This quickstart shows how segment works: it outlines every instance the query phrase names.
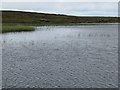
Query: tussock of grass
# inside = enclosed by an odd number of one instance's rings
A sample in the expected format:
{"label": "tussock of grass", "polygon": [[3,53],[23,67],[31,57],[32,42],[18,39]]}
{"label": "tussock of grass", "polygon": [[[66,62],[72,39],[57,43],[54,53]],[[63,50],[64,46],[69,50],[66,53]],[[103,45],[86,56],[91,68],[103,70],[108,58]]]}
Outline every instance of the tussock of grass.
{"label": "tussock of grass", "polygon": [[4,25],[3,27],[2,25],[2,30],[0,32],[4,33],[9,32],[17,32],[30,31],[34,31],[36,29],[34,27],[30,26],[8,26]]}

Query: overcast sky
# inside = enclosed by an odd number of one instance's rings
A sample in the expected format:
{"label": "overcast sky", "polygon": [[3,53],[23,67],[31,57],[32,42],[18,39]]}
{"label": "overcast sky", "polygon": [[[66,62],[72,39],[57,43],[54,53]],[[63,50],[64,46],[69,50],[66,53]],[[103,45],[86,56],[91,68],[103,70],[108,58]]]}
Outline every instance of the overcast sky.
{"label": "overcast sky", "polygon": [[48,13],[65,14],[69,15],[84,16],[118,16],[118,4],[117,0],[115,1],[117,2],[113,2],[113,0],[110,1],[112,2],[97,2],[98,0],[95,3],[95,0],[91,2],[82,2],[82,0],[79,2],[72,2],[73,1],[71,0],[71,2],[64,2],[66,0],[56,0],[56,2],[34,2],[36,1],[32,2],[23,2],[26,0],[15,0],[18,2],[16,2],[13,0],[10,1],[12,2],[8,2],[11,0],[6,1],[4,0],[2,3],[2,9],[17,10],[32,11],[39,12]]}
{"label": "overcast sky", "polygon": [[0,0],[3,2],[119,2],[120,0]]}

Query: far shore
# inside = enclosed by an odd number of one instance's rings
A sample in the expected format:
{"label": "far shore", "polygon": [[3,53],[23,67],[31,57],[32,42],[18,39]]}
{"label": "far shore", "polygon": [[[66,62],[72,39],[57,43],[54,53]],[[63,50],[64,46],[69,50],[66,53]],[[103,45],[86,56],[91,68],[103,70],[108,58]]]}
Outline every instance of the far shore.
{"label": "far shore", "polygon": [[103,24],[101,25],[108,24],[117,24],[119,22],[119,18],[117,17],[103,17],[95,16],[97,17],[92,16],[94,17],[84,16],[86,17],[80,16],[72,16],[56,14],[52,14],[40,13],[30,12],[14,11],[2,11],[2,30],[0,30],[1,33],[12,32],[16,32],[29,31],[33,31],[35,30],[35,26],[73,26],[90,25],[99,25]]}

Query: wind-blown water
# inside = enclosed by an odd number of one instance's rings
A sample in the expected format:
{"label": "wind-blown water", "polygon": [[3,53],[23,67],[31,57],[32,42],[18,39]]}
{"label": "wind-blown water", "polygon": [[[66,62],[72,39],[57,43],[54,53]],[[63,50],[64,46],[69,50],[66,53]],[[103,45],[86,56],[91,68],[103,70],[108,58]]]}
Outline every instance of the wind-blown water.
{"label": "wind-blown water", "polygon": [[84,88],[91,87],[96,88],[94,87],[107,88],[113,88],[118,87],[118,53],[117,55],[118,47],[118,35],[117,25],[112,24],[114,25],[103,25],[81,26],[49,26],[37,27],[38,30],[31,32],[11,33],[3,34],[3,51],[2,55],[3,74],[3,87],[15,87],[19,88],[20,87],[25,88],[29,87],[31,88],[35,87],[46,88],[58,88],[56,87],[65,88]]}

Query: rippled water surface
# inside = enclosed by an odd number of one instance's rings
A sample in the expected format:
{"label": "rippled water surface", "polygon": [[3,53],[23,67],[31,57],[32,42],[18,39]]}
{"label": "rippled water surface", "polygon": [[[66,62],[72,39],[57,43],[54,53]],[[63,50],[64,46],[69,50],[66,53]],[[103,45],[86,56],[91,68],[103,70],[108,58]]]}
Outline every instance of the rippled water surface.
{"label": "rippled water surface", "polygon": [[8,33],[2,35],[3,41],[3,49],[2,47],[3,53],[3,58],[2,62],[3,68],[3,87],[9,88],[8,87],[16,88],[20,87],[25,88],[29,87],[31,88],[36,87],[36,88],[40,87],[53,88],[79,88],[94,87],[107,88],[107,87],[111,88],[118,87],[118,56],[117,52],[118,48],[118,35],[117,25],[112,24],[114,25],[104,25],[82,26],[50,26],[36,27],[37,30],[33,32]]}

